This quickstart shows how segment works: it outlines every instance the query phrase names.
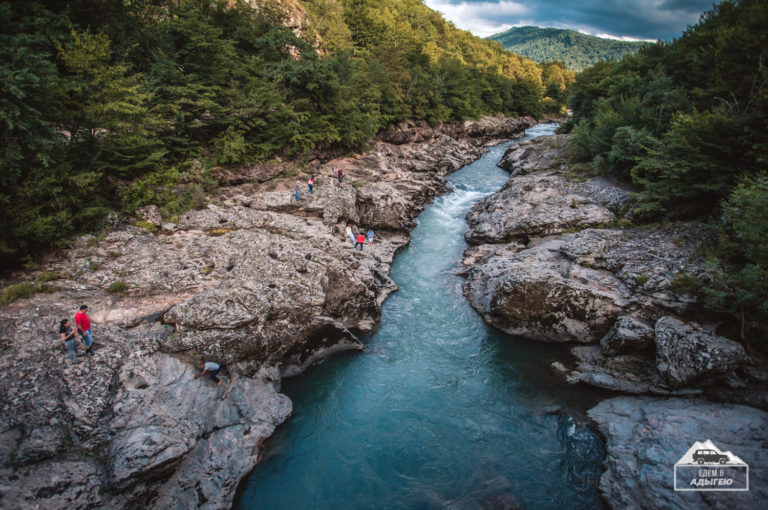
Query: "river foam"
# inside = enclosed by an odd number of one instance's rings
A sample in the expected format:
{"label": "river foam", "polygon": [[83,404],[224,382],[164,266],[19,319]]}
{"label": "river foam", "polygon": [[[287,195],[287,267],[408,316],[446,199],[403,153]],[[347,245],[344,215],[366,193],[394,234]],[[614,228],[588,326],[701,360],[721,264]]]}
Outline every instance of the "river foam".
{"label": "river foam", "polygon": [[[548,373],[548,361],[563,354],[559,347],[532,343],[509,337],[488,327],[465,300],[457,274],[464,248],[465,214],[479,200],[503,187],[509,175],[495,166],[508,144],[491,148],[481,159],[449,176],[450,194],[438,198],[419,216],[410,245],[395,257],[391,276],[401,288],[385,302],[379,330],[367,340],[367,353],[341,354],[308,370],[300,377],[286,381],[284,390],[294,402],[294,415],[278,431],[265,448],[265,457],[242,487],[235,508],[246,509],[501,508],[601,508],[597,486],[603,454],[602,444],[594,431],[573,421],[568,410],[586,407],[595,400],[581,390],[563,386]],[[554,125],[539,125],[527,131],[526,139],[553,133]]]}

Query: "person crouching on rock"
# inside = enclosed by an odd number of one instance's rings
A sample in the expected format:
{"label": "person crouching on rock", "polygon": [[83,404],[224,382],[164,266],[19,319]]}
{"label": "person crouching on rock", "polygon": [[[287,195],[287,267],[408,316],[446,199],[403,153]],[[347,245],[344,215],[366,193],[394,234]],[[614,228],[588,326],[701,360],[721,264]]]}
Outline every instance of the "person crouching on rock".
{"label": "person crouching on rock", "polygon": [[354,248],[357,248],[358,244],[360,247],[360,251],[362,251],[364,242],[365,242],[365,236],[362,232],[357,235],[357,239]]}
{"label": "person crouching on rock", "polygon": [[219,385],[221,385],[221,381],[216,375],[220,370],[220,364],[213,362],[201,362],[199,367],[203,370],[200,374],[196,374],[193,378],[197,378],[203,375],[209,375],[210,378]]}
{"label": "person crouching on rock", "polygon": [[69,356],[72,363],[79,363],[79,360],[75,360],[78,355],[76,333],[69,319],[63,319],[60,323],[60,327],[59,331],[61,340],[63,341],[68,350]]}

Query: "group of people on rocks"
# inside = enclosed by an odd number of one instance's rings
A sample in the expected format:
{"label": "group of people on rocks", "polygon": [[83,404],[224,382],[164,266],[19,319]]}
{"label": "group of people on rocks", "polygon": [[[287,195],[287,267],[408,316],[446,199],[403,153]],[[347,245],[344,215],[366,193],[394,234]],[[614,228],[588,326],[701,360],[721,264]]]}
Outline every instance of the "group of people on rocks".
{"label": "group of people on rocks", "polygon": [[[88,313],[89,308],[88,305],[83,304],[76,313],[74,317],[74,325],[69,318],[61,319],[59,329],[60,339],[65,343],[71,363],[79,363],[78,357],[88,355],[93,356],[93,341],[91,333],[91,322]],[[221,385],[222,381],[217,375],[221,369],[220,365],[215,362],[200,362],[201,373],[195,375],[194,379],[203,375],[208,375],[217,385]],[[78,350],[78,337],[85,345],[85,354],[80,354]]]}
{"label": "group of people on rocks", "polygon": [[69,318],[61,319],[59,330],[60,338],[64,343],[67,348],[69,357],[72,363],[80,363],[76,358],[81,356],[78,351],[78,337],[82,340],[86,347],[84,355],[93,355],[93,341],[91,333],[91,326],[90,319],[88,315],[88,306],[84,304],[79,308],[74,317],[74,326]]}
{"label": "group of people on rocks", "polygon": [[364,243],[366,242],[366,235],[367,237],[367,242],[373,243],[374,237],[374,231],[370,227],[367,233],[359,232],[356,236],[353,231],[350,223],[347,223],[345,232],[347,236],[353,244],[354,248],[360,247],[360,251],[362,251]]}
{"label": "group of people on rocks", "polygon": [[[344,171],[340,168],[333,167],[329,182],[329,186],[333,186],[334,180],[336,178],[340,188],[343,188]],[[317,179],[315,175],[311,174],[307,182],[309,196],[314,194],[314,187]],[[297,179],[295,189],[295,200],[299,202],[301,191],[301,183]]]}

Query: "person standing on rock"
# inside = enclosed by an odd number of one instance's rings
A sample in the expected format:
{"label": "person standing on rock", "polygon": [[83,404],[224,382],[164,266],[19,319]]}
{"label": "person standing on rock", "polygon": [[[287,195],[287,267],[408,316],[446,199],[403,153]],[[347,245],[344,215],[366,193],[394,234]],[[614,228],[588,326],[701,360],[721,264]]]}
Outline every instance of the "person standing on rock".
{"label": "person standing on rock", "polygon": [[355,241],[355,237],[352,230],[350,223],[347,223],[346,227],[345,234],[350,240],[353,244],[354,246]]}
{"label": "person standing on rock", "polygon": [[86,346],[86,354],[93,355],[92,348],[92,341],[90,320],[87,314],[88,310],[88,306],[83,304],[75,315],[75,321],[79,335],[83,340]]}
{"label": "person standing on rock", "polygon": [[374,237],[374,230],[371,228],[370,227],[367,233],[368,242],[371,243],[373,243]]}
{"label": "person standing on rock", "polygon": [[343,188],[343,183],[344,173],[342,169],[340,167],[337,171],[337,176],[340,189],[341,188]]}
{"label": "person standing on rock", "polygon": [[357,235],[357,239],[354,248],[357,248],[358,244],[360,247],[360,251],[364,250],[363,249],[363,245],[365,241],[365,235],[361,232]]}
{"label": "person standing on rock", "polygon": [[76,356],[79,356],[77,349],[77,345],[76,332],[69,319],[63,319],[60,323],[60,327],[59,331],[61,340],[62,340],[67,348],[70,359],[72,363],[79,363],[79,360],[76,360]]}
{"label": "person standing on rock", "polygon": [[308,181],[308,186],[309,194],[312,195],[313,193],[313,188],[315,181],[315,179],[313,175],[311,175]]}
{"label": "person standing on rock", "polygon": [[298,201],[299,201],[300,191],[300,183],[297,179],[296,183],[295,196],[295,200]]}
{"label": "person standing on rock", "polygon": [[201,373],[194,376],[195,379],[203,375],[209,375],[210,378],[220,386],[222,381],[216,376],[221,369],[219,364],[214,362],[200,362],[200,368],[202,369]]}

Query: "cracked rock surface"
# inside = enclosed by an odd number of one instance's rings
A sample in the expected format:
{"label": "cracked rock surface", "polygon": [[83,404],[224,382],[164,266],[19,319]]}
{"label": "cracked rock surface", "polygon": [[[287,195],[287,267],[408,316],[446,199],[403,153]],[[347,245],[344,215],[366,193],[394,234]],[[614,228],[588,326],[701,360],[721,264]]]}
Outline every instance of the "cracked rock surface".
{"label": "cracked rock surface", "polygon": [[[19,281],[45,280],[50,290],[0,309],[0,508],[230,508],[237,484],[259,460],[260,445],[291,412],[291,402],[279,392],[281,377],[297,374],[319,358],[344,349],[363,350],[358,336],[376,328],[384,299],[398,288],[388,276],[394,254],[406,244],[416,216],[433,197],[445,191],[444,175],[479,158],[489,145],[520,136],[535,120],[493,117],[432,127],[422,123],[401,123],[371,142],[370,152],[332,160],[313,160],[310,171],[319,177],[313,195],[307,193],[305,174],[299,201],[294,200],[293,181],[304,169],[287,162],[221,170],[217,175],[221,183],[236,184],[220,191],[207,207],[167,220],[151,205],[137,212],[145,229],[113,218],[116,227],[102,236],[83,236],[61,253],[49,255],[37,270],[11,275]],[[90,306],[95,352],[71,364],[57,332],[60,319],[72,317],[83,302]],[[374,228],[375,242],[355,251],[343,232],[348,221],[356,233]],[[206,377],[194,379],[200,359],[222,363],[221,387]],[[333,168],[342,168],[346,175],[343,189],[329,178]]]}
{"label": "cracked rock surface", "polygon": [[694,442],[710,439],[724,450],[731,450],[752,466],[765,466],[768,431],[768,362],[759,354],[746,350],[726,327],[719,331],[718,315],[703,307],[696,290],[712,277],[702,257],[702,248],[712,234],[705,226],[687,222],[634,227],[631,221],[632,198],[625,188],[604,179],[579,175],[568,163],[568,135],[557,135],[519,144],[509,149],[499,165],[511,171],[510,181],[500,192],[481,201],[468,215],[467,241],[473,245],[464,253],[465,296],[488,323],[511,334],[535,340],[570,344],[571,362],[551,362],[552,369],[568,384],[586,384],[630,395],[605,400],[588,412],[606,439],[608,455],[599,488],[609,506],[616,509],[688,508],[765,507],[767,480],[762,467],[750,481],[750,491],[734,498],[732,493],[714,492],[680,493],[673,490],[672,467]]}

